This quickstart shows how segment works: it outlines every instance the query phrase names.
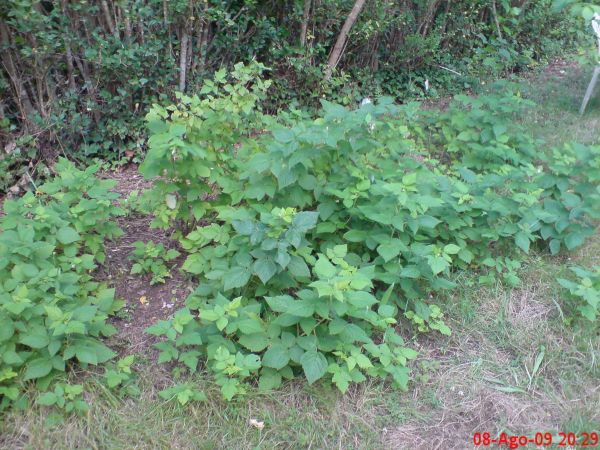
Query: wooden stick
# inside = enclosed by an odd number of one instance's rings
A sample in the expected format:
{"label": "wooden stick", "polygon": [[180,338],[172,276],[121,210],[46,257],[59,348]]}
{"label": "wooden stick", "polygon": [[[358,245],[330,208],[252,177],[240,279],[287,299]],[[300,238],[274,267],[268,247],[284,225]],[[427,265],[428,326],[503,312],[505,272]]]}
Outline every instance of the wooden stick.
{"label": "wooden stick", "polygon": [[580,115],[584,115],[583,114],[592,95],[596,84],[597,84],[598,78],[600,74],[600,65],[594,69],[594,72],[592,78],[589,84],[584,98],[582,104],[580,108]]}

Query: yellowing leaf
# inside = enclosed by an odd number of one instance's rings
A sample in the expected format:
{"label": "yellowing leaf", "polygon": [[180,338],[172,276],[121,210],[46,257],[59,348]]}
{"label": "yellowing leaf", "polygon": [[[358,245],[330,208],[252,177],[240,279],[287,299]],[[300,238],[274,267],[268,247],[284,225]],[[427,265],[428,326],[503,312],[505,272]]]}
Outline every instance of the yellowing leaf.
{"label": "yellowing leaf", "polygon": [[148,301],[146,296],[141,296],[139,299],[139,300],[142,305],[147,305],[148,303]]}

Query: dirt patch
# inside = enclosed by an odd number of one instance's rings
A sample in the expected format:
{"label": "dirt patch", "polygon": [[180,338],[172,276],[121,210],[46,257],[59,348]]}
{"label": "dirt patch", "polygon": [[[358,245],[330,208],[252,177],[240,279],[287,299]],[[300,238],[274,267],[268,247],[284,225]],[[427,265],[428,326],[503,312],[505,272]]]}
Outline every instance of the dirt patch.
{"label": "dirt patch", "polygon": [[580,66],[577,62],[559,58],[550,62],[549,64],[545,66],[540,75],[536,74],[533,72],[527,73],[526,79],[535,79],[536,83],[543,82],[552,79],[559,79],[564,78],[568,75],[580,70]]}
{"label": "dirt patch", "polygon": [[[120,344],[127,353],[145,352],[156,339],[144,332],[145,328],[153,324],[158,320],[167,318],[184,305],[185,300],[193,288],[192,283],[178,270],[185,259],[183,255],[174,260],[166,263],[170,270],[171,276],[163,284],[150,285],[151,275],[130,275],[132,262],[129,258],[136,241],[162,243],[166,249],[178,249],[177,242],[172,239],[172,230],[162,230],[149,227],[153,217],[136,214],[120,217],[117,221],[124,233],[120,238],[105,242],[106,260],[97,273],[97,279],[108,282],[109,286],[115,288],[117,298],[125,300],[126,305],[112,321],[119,331],[115,338],[117,349]],[[113,190],[125,198],[134,190],[142,190],[150,187],[151,183],[145,180],[134,165],[129,165],[118,171],[100,173],[100,178],[116,180],[117,184]]]}

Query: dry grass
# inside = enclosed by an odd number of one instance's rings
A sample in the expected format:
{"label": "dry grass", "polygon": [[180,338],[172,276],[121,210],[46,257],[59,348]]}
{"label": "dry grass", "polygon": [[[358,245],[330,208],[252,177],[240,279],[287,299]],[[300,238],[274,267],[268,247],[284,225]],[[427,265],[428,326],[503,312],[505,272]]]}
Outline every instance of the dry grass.
{"label": "dry grass", "polygon": [[[584,431],[589,432],[600,429],[600,373],[597,362],[600,357],[600,339],[596,333],[566,327],[562,321],[560,297],[552,280],[559,266],[545,266],[542,260],[534,257],[520,289],[479,289],[474,292],[460,291],[447,300],[455,314],[452,318],[453,336],[447,340],[422,341],[421,361],[435,361],[436,365],[424,364],[420,372],[427,377],[427,381],[416,385],[410,399],[398,397],[399,409],[403,411],[403,419],[395,426],[388,426],[382,435],[386,448],[402,450],[419,449],[473,449],[472,438],[474,432],[488,432],[494,437],[501,433],[533,435],[537,432]],[[472,321],[465,321],[457,306],[466,294],[475,310]],[[543,346],[544,357],[534,374],[534,366]]]}

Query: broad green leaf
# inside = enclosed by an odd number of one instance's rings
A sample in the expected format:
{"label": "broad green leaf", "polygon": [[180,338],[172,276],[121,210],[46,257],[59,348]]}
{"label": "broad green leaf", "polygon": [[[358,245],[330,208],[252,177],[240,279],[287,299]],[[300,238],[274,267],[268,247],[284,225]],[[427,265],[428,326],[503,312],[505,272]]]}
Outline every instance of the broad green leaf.
{"label": "broad green leaf", "polygon": [[270,368],[266,368],[261,371],[261,375],[259,379],[259,389],[262,391],[268,391],[279,388],[281,386],[282,378],[280,373],[274,370],[268,369]]}
{"label": "broad green leaf", "polygon": [[434,275],[436,275],[443,271],[448,267],[448,262],[442,257],[438,256],[428,257],[428,263]]}
{"label": "broad green leaf", "polygon": [[239,339],[239,344],[247,348],[253,352],[259,352],[265,349],[269,342],[268,336],[264,333],[254,333],[252,334],[243,334]]}
{"label": "broad green leaf", "polygon": [[515,242],[518,247],[526,253],[529,253],[530,241],[528,235],[524,232],[518,232],[515,237]]}
{"label": "broad green leaf", "polygon": [[51,360],[46,358],[38,358],[31,361],[27,364],[25,373],[23,379],[26,380],[41,378],[49,374],[53,368]]}
{"label": "broad green leaf", "polygon": [[564,242],[568,250],[572,250],[580,246],[584,243],[584,236],[580,233],[572,232],[574,233],[570,233],[565,237]]}
{"label": "broad green leaf", "polygon": [[297,279],[302,279],[310,277],[310,272],[308,266],[302,258],[298,256],[292,256],[287,267],[287,269],[290,273],[292,275]]}
{"label": "broad green leaf", "polygon": [[377,251],[383,258],[386,263],[391,260],[400,254],[406,247],[403,242],[398,239],[392,239],[389,243],[385,244],[381,244],[377,249]]}
{"label": "broad green leaf", "polygon": [[230,290],[235,288],[239,288],[245,286],[248,282],[250,278],[251,274],[247,268],[238,266],[234,267],[227,272],[224,278],[224,290]]}
{"label": "broad green leaf", "polygon": [[335,267],[328,259],[323,256],[320,256],[316,263],[314,267],[314,271],[317,276],[322,279],[327,279],[331,278],[335,276],[337,272]]}
{"label": "broad green leaf", "polygon": [[81,239],[80,234],[74,229],[68,226],[59,229],[56,235],[57,239],[63,244],[67,245],[77,241]]}
{"label": "broad green leaf", "polygon": [[457,254],[461,251],[461,247],[455,244],[449,244],[444,247],[444,253],[452,255]]}
{"label": "broad green leaf", "polygon": [[264,367],[268,367],[279,370],[286,366],[290,359],[290,355],[289,350],[281,344],[274,343],[270,346],[264,354],[262,358],[262,364]]}
{"label": "broad green leaf", "polygon": [[295,215],[292,221],[292,226],[301,232],[305,232],[315,227],[319,216],[319,212],[306,211],[302,211]]}
{"label": "broad green leaf", "polygon": [[300,361],[304,372],[309,384],[312,384],[319,379],[326,373],[328,364],[326,359],[324,355],[320,352],[316,351],[308,351],[303,354]]}
{"label": "broad green leaf", "polygon": [[265,284],[275,275],[277,271],[277,267],[274,261],[270,259],[264,258],[255,261],[253,268],[254,268],[254,272],[261,280]]}

